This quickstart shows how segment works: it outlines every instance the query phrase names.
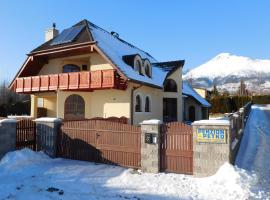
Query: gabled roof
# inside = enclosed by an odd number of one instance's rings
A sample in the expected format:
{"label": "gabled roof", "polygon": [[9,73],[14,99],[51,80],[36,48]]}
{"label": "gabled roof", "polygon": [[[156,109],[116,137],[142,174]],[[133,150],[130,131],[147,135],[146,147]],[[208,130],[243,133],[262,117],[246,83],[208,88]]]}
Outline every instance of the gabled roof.
{"label": "gabled roof", "polygon": [[182,92],[183,94],[193,98],[198,102],[204,107],[211,107],[211,104],[205,99],[198,94],[188,83],[184,81],[183,84]]}
{"label": "gabled roof", "polygon": [[[148,53],[121,39],[115,36],[101,28],[90,22],[88,22],[89,28],[93,38],[97,43],[96,45],[103,51],[120,70],[128,79],[148,84],[162,88],[164,80],[171,71],[165,68],[162,63],[158,63],[156,59]],[[133,55],[138,54],[144,59],[148,59],[152,64],[152,77],[143,76],[138,73],[130,66],[124,62],[123,57],[129,55]],[[176,68],[183,67],[185,61],[178,61],[175,66],[170,68],[172,70]],[[166,65],[170,65],[168,61]]]}
{"label": "gabled roof", "polygon": [[[77,44],[91,42],[95,42],[95,47],[102,52],[117,69],[129,80],[140,83],[149,85],[154,87],[163,88],[163,84],[167,76],[174,72],[175,70],[184,65],[184,60],[169,62],[157,62],[157,60],[148,53],[144,51],[125,41],[114,34],[112,34],[109,32],[86,20],[82,20],[82,21],[74,25],[73,27],[84,25],[85,27],[77,37],[74,41],[67,43],[56,45],[51,45],[53,39],[44,43],[40,46],[31,51],[29,55],[33,55],[38,52],[55,48],[60,47],[66,47]],[[141,75],[137,72],[129,65],[123,60],[123,57],[129,55],[134,55],[139,54],[142,59],[148,59],[152,64],[152,77],[145,76]]]}

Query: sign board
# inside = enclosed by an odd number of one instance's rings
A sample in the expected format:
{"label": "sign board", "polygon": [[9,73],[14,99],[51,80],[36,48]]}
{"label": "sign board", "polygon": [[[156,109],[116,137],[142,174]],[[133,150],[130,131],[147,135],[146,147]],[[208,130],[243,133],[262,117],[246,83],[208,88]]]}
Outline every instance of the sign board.
{"label": "sign board", "polygon": [[224,129],[212,129],[198,128],[197,131],[197,142],[214,143],[226,143],[226,130]]}

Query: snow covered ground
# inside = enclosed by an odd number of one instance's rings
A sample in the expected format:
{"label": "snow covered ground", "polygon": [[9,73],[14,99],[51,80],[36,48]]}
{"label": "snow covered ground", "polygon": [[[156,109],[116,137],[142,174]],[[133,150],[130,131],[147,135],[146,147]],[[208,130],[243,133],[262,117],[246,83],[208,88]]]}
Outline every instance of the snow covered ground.
{"label": "snow covered ground", "polygon": [[[8,200],[12,199],[25,200],[47,200],[51,199],[74,200],[105,199],[116,200],[129,199],[134,200],[167,199],[171,200],[180,199],[194,199],[199,200],[203,199],[207,200],[216,199],[228,200],[263,199],[269,199],[269,180],[262,177],[269,176],[269,158],[269,151],[270,145],[267,146],[268,141],[261,139],[267,137],[268,126],[267,121],[270,117],[267,113],[270,111],[270,107],[258,107],[253,107],[243,140],[244,144],[252,145],[245,149],[242,144],[240,151],[240,157],[238,156],[237,164],[244,169],[240,169],[229,164],[225,163],[214,176],[205,178],[196,178],[186,175],[168,173],[150,174],[114,166],[62,159],[52,159],[41,152],[34,152],[28,149],[8,153],[0,162],[0,200]],[[252,121],[259,117],[260,124]],[[257,144],[261,144],[263,148],[258,148]],[[241,159],[242,155],[246,158]]]}
{"label": "snow covered ground", "polygon": [[270,122],[270,105],[262,106],[255,105],[253,106],[246,126],[244,135],[242,139],[241,145],[236,160],[236,165],[256,175],[257,180],[257,184],[252,188],[253,191],[258,192],[262,197],[262,199],[270,198]]}

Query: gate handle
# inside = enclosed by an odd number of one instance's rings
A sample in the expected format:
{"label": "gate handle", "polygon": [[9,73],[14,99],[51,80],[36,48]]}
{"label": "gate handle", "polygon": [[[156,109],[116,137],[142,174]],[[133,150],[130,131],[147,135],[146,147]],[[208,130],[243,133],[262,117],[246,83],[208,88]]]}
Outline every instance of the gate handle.
{"label": "gate handle", "polygon": [[101,135],[98,133],[96,133],[96,136],[99,137]]}

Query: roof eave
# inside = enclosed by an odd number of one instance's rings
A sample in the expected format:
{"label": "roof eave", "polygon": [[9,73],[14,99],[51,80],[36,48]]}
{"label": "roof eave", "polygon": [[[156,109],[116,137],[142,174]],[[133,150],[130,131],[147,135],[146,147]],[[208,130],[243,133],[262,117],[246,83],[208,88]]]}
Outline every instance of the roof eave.
{"label": "roof eave", "polygon": [[26,55],[31,56],[32,56],[42,53],[42,54],[47,53],[48,53],[59,50],[66,50],[77,47],[83,46],[92,45],[96,44],[96,41],[89,41],[91,42],[87,42],[76,44],[70,45],[59,47],[49,49],[37,51],[31,52],[28,54]]}

